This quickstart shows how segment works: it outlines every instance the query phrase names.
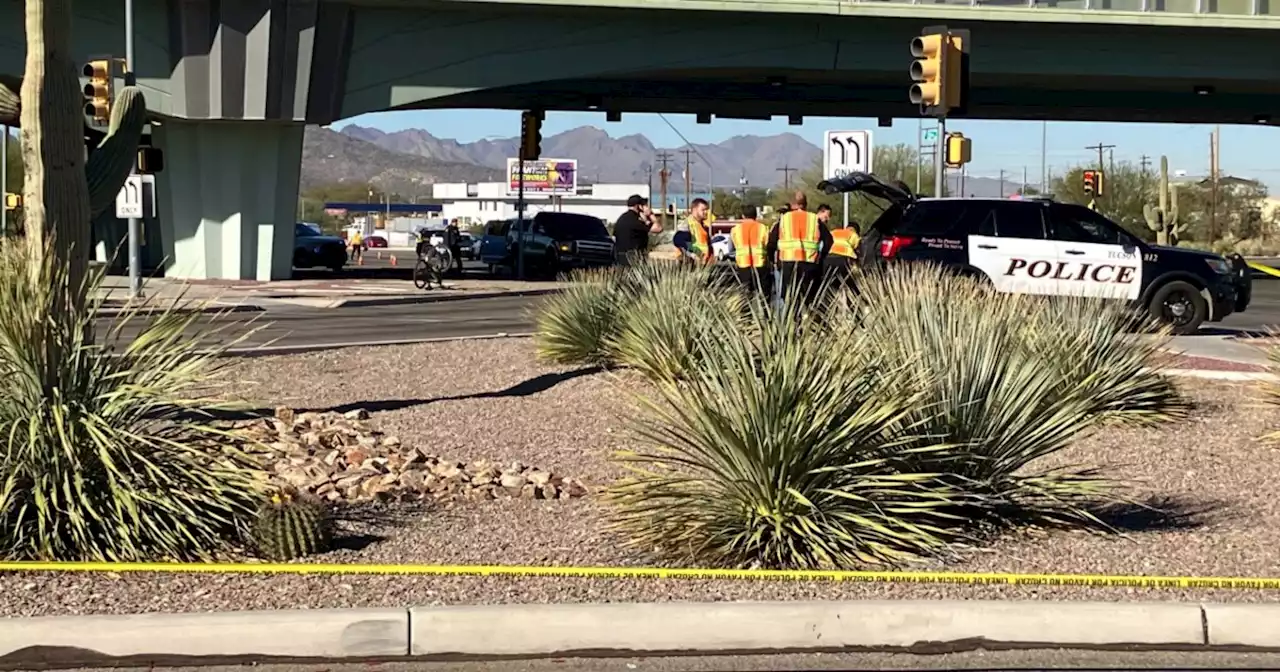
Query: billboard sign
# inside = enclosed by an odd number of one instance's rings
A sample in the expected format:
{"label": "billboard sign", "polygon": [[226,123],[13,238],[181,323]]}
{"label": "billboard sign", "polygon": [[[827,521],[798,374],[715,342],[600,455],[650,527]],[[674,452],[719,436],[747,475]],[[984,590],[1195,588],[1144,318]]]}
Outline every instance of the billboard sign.
{"label": "billboard sign", "polygon": [[[524,191],[526,195],[555,196],[572,196],[577,194],[577,161],[570,159],[538,159],[524,162]],[[521,162],[515,158],[509,158],[507,161],[508,195],[518,195],[520,175],[519,167]]]}

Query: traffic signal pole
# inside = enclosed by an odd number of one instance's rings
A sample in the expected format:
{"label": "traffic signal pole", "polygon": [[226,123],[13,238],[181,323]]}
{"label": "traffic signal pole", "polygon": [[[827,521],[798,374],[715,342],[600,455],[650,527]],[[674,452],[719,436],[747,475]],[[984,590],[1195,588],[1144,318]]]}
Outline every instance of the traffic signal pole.
{"label": "traffic signal pole", "polygon": [[[129,298],[141,298],[141,228],[139,219],[130,217],[127,224],[129,267]],[[136,84],[134,52],[134,19],[133,0],[124,0],[125,62],[125,86],[131,86]],[[130,172],[131,176],[137,174],[137,158],[135,155]],[[140,195],[144,204],[144,212],[147,199],[144,195]]]}
{"label": "traffic signal pole", "polygon": [[[934,153],[935,170],[934,183],[934,193],[935,197],[940,198],[945,195],[945,152],[939,147]],[[939,142],[943,142],[947,138],[946,131],[946,119],[941,117],[938,121],[939,135]]]}

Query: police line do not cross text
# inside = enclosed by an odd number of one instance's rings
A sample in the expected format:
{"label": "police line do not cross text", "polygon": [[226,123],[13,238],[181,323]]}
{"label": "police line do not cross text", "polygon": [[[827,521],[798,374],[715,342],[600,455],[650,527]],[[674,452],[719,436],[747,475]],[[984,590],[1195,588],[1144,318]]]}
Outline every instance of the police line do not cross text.
{"label": "police line do not cross text", "polygon": [[852,172],[872,173],[873,169],[872,132],[865,130],[854,131],[826,131],[824,141],[823,178],[841,178]]}

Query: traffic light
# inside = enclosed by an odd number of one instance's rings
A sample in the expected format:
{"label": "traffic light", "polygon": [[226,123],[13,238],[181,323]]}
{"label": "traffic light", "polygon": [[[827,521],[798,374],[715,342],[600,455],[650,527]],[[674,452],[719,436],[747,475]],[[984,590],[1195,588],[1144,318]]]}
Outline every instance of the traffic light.
{"label": "traffic light", "polygon": [[1082,176],[1084,193],[1089,196],[1099,197],[1104,196],[1104,172],[1100,170],[1084,170]]}
{"label": "traffic light", "polygon": [[944,118],[950,111],[964,109],[967,99],[968,77],[968,60],[965,41],[967,37],[967,31],[951,31],[942,29],[913,38],[909,50],[915,59],[910,66],[910,73],[913,83],[909,91],[909,99],[913,103],[929,109],[929,113]]}
{"label": "traffic light", "polygon": [[16,193],[4,193],[4,210],[14,210],[21,207],[21,195]]}
{"label": "traffic light", "polygon": [[105,123],[109,121],[111,108],[112,71],[110,59],[96,59],[88,62],[83,68],[83,75],[89,79],[83,90],[85,99],[84,112],[96,122]]}
{"label": "traffic light", "polygon": [[164,159],[162,150],[149,146],[144,146],[138,148],[137,163],[137,169],[139,173],[146,174],[154,174],[163,171],[164,167]]}
{"label": "traffic light", "polygon": [[947,134],[944,158],[947,166],[953,168],[958,168],[971,161],[971,139],[966,137],[962,134],[957,132]]}
{"label": "traffic light", "polygon": [[537,113],[527,111],[521,114],[521,129],[520,160],[525,161],[538,159],[541,153],[541,118]]}

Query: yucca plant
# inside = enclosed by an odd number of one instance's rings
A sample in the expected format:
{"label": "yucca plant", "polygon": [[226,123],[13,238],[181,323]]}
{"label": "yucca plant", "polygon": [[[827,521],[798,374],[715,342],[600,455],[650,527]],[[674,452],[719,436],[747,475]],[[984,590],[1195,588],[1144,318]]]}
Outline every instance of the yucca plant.
{"label": "yucca plant", "polygon": [[743,321],[744,295],[735,288],[727,288],[718,284],[709,286],[705,273],[673,271],[656,278],[650,287],[638,294],[622,309],[617,331],[609,340],[609,348],[618,363],[639,371],[654,381],[683,379],[694,367],[699,366],[707,349],[719,347],[721,339],[747,327]]}
{"label": "yucca plant", "polygon": [[[34,262],[19,245],[0,248],[0,376],[6,383],[0,394],[0,475],[0,556],[8,559],[128,561],[211,558],[235,542],[241,525],[255,512],[260,482],[250,460],[230,446],[212,414],[234,406],[213,397],[223,365],[218,354],[238,341],[234,337],[219,347],[192,336],[198,313],[181,311],[177,301],[157,316],[142,316],[130,308],[106,333],[94,334],[102,303],[98,278],[88,280],[86,305],[65,299],[77,291],[51,253]],[[126,339],[126,329],[139,328],[137,335]]]}
{"label": "yucca plant", "polygon": [[[572,275],[573,282],[567,289],[545,301],[535,313],[535,345],[538,356],[546,361],[562,364],[613,364],[618,357],[611,345],[621,325],[622,317],[635,302],[663,291],[674,283],[696,295],[710,285],[710,270],[654,260],[647,260],[620,267],[583,271]],[[668,300],[676,300],[674,296],[667,296]]]}
{"label": "yucca plant", "polygon": [[263,503],[253,524],[252,535],[257,550],[267,559],[282,562],[330,550],[333,534],[333,520],[325,504],[314,497],[300,492],[295,488],[284,488],[272,494],[269,500]]}
{"label": "yucca plant", "polygon": [[1062,378],[1064,388],[1083,383],[1091,392],[1094,410],[1104,421],[1127,425],[1147,425],[1186,418],[1190,406],[1176,386],[1163,372],[1168,366],[1163,350],[1169,343],[1171,331],[1144,312],[1138,312],[1123,303],[1078,297],[1051,297],[1041,299],[1030,314],[1022,332],[1024,344],[1043,360],[1045,365],[1054,367]]}
{"label": "yucca plant", "polygon": [[[1041,459],[1060,451],[1115,414],[1124,412],[1133,395],[1149,395],[1150,389],[1130,381],[1143,351],[1113,344],[1126,337],[1115,321],[1104,321],[1087,334],[1065,334],[1059,331],[1076,318],[1055,316],[1053,304],[1023,295],[1001,294],[970,279],[952,276],[933,267],[898,269],[866,279],[860,296],[862,329],[878,347],[876,355],[890,362],[909,362],[916,375],[909,379],[922,401],[907,415],[911,423],[932,439],[964,448],[940,456],[924,453],[915,469],[947,472],[949,481],[972,496],[966,504],[973,515],[1030,516],[1064,522],[1099,524],[1090,507],[1117,497],[1116,483],[1093,467],[1055,468],[1036,466]],[[1147,398],[1141,414],[1168,413],[1168,395]],[[901,377],[894,379],[888,393],[901,394]]]}
{"label": "yucca plant", "polygon": [[616,286],[614,271],[597,271],[577,275],[571,285],[561,292],[545,300],[538,309],[535,316],[536,329],[534,339],[537,356],[546,361],[561,364],[611,364],[614,358],[608,347],[608,340],[616,330],[623,299]]}
{"label": "yucca plant", "polygon": [[908,416],[916,398],[881,396],[880,380],[899,368],[848,355],[874,346],[849,329],[836,337],[818,320],[794,309],[770,313],[761,303],[750,303],[752,328],[730,333],[702,354],[701,365],[683,381],[655,379],[656,397],[637,396],[643,413],[634,428],[638,447],[619,456],[635,476],[616,485],[606,496],[616,505],[613,527],[635,546],[698,564],[790,568],[850,567],[868,563],[892,563],[940,552],[961,535],[959,520],[947,513],[956,491],[935,473],[909,472],[904,457],[948,450],[918,437]]}

